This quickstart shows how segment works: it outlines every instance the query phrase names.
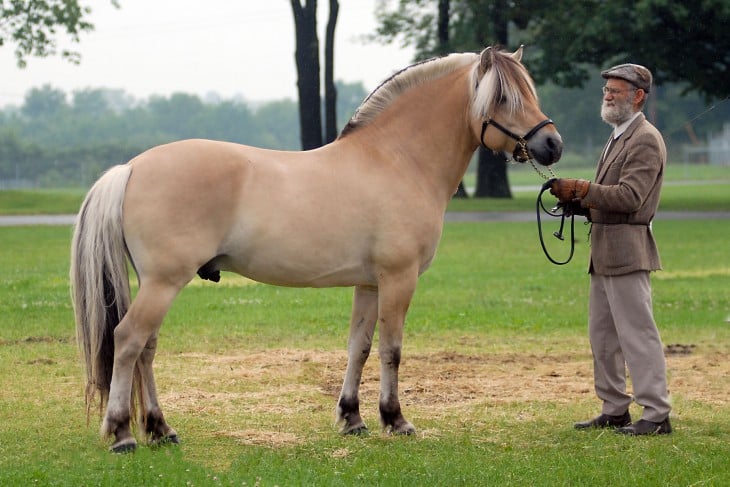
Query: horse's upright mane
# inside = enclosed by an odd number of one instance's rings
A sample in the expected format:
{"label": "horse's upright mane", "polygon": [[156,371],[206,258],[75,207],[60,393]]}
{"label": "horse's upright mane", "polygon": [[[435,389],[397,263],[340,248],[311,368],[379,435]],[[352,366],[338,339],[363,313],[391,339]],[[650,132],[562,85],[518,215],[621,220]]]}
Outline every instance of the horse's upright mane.
{"label": "horse's upright mane", "polygon": [[504,104],[508,112],[513,114],[523,111],[524,99],[537,100],[537,96],[533,81],[522,64],[510,54],[492,47],[487,53],[491,58],[491,64],[486,73],[480,73],[479,65],[480,55],[473,53],[458,53],[438,58],[434,58],[411,65],[394,74],[374,90],[364,101],[341,132],[340,138],[359,128],[368,124],[387,108],[396,98],[409,89],[425,82],[439,78],[469,64],[475,64],[471,74],[470,95],[472,99],[471,108],[473,118],[489,119],[496,104]]}
{"label": "horse's upright mane", "polygon": [[392,103],[397,97],[410,88],[417,86],[427,81],[436,79],[446,75],[463,66],[473,63],[480,58],[476,53],[457,53],[443,57],[430,59],[413,64],[397,72],[378,86],[364,101],[343,129],[340,135],[342,137],[362,126],[367,125]]}

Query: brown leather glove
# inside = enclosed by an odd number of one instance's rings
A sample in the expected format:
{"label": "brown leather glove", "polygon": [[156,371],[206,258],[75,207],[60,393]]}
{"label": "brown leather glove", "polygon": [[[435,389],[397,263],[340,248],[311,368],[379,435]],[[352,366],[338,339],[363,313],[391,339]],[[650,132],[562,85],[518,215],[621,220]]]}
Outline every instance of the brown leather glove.
{"label": "brown leather glove", "polygon": [[589,189],[590,182],[582,179],[562,178],[554,180],[550,188],[550,193],[557,197],[560,202],[572,201],[572,200],[585,197]]}

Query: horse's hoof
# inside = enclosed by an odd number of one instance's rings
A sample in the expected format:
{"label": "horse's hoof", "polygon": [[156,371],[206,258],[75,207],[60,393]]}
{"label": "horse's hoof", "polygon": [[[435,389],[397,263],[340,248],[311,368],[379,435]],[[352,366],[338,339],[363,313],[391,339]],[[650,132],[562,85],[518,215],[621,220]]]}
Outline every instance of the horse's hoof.
{"label": "horse's hoof", "polygon": [[160,438],[152,441],[148,444],[152,447],[162,447],[168,445],[176,445],[180,444],[180,439],[175,433],[174,435],[166,436]]}
{"label": "horse's hoof", "polygon": [[344,435],[361,436],[365,436],[369,435],[369,431],[367,427],[368,426],[363,425],[343,432]]}
{"label": "horse's hoof", "polygon": [[416,435],[416,430],[414,426],[409,423],[407,423],[398,428],[391,427],[390,434],[394,435],[405,436],[412,436]]}
{"label": "horse's hoof", "polygon": [[120,442],[115,444],[110,447],[110,451],[117,454],[122,454],[131,453],[135,451],[137,446],[136,441],[132,440],[133,441],[125,440],[127,441]]}

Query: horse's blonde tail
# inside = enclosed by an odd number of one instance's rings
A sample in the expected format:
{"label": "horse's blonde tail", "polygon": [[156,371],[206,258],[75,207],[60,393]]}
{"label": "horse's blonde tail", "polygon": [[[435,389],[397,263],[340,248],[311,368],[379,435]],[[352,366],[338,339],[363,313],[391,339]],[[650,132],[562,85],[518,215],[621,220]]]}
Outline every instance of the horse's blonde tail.
{"label": "horse's blonde tail", "polygon": [[127,262],[127,255],[122,224],[122,209],[126,187],[131,171],[131,165],[114,166],[96,182],[87,195],[82,205],[76,221],[72,243],[70,276],[72,300],[75,315],[77,340],[86,372],[86,397],[87,419],[97,392],[100,399],[100,413],[108,403],[114,356],[114,330],[128,310],[131,298]]}

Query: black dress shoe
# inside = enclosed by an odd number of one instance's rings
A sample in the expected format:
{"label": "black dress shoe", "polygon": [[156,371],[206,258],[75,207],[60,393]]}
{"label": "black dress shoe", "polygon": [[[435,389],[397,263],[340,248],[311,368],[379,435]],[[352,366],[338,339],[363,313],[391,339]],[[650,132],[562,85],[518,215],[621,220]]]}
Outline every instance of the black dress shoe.
{"label": "black dress shoe", "polygon": [[623,427],[617,428],[615,432],[620,434],[633,435],[631,436],[640,435],[651,435],[668,434],[672,432],[672,430],[669,418],[667,417],[663,422],[654,422],[642,419],[633,424]]}
{"label": "black dress shoe", "polygon": [[601,428],[614,428],[627,426],[631,424],[631,418],[628,411],[622,415],[614,416],[612,415],[602,414],[588,421],[575,423],[575,428],[578,429]]}

